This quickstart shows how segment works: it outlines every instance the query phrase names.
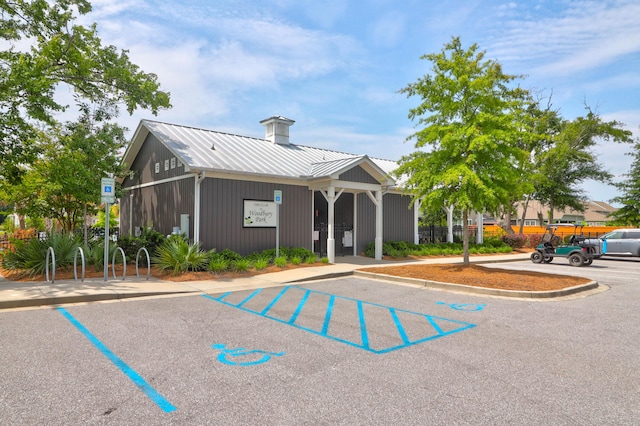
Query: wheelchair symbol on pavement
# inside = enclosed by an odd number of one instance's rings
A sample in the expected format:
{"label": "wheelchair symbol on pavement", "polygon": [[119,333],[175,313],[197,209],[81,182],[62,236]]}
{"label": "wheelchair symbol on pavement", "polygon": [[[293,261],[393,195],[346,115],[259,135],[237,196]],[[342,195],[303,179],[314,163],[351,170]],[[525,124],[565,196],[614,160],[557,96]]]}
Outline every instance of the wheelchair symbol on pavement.
{"label": "wheelchair symbol on pavement", "polygon": [[[243,348],[226,349],[226,344],[214,344],[210,347],[222,351],[218,354],[217,358],[219,362],[229,365],[238,366],[248,366],[261,364],[270,360],[272,356],[281,356],[285,354],[284,352],[272,352],[260,350],[247,350]],[[244,362],[236,360],[239,357],[246,357],[247,361]]]}
{"label": "wheelchair symbol on pavement", "polygon": [[452,309],[462,311],[479,311],[483,310],[486,305],[487,304],[454,304],[456,303],[449,304],[444,302],[438,301],[436,304],[449,306]]}

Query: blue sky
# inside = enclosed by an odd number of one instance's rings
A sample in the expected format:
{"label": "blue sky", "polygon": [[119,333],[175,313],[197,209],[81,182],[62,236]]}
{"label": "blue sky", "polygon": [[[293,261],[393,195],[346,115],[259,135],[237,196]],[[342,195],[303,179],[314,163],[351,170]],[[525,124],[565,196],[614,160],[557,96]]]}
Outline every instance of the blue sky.
{"label": "blue sky", "polygon": [[[552,96],[553,105],[569,120],[583,114],[585,102],[607,120],[619,120],[640,137],[640,3],[636,0],[532,0],[526,1],[466,0],[448,1],[414,0],[327,1],[287,0],[216,0],[180,2],[173,0],[93,0],[94,9],[86,22],[96,22],[103,41],[129,51],[131,59],[145,71],[157,74],[164,90],[171,91],[173,108],[153,117],[148,111],[138,111],[130,117],[123,115],[120,122],[133,130],[141,118],[146,118],[257,137],[265,136],[260,120],[278,114],[296,121],[290,131],[294,143],[395,160],[413,150],[413,143],[404,141],[416,128],[406,115],[420,100],[402,95],[397,91],[430,71],[430,64],[419,56],[440,51],[453,36],[460,36],[465,48],[476,42],[489,58],[501,62],[506,73],[526,75],[520,85]],[[614,144],[600,144],[597,151],[609,171],[619,177],[630,168],[629,146]],[[588,182],[585,188],[592,199],[607,201],[616,194],[614,187]]]}

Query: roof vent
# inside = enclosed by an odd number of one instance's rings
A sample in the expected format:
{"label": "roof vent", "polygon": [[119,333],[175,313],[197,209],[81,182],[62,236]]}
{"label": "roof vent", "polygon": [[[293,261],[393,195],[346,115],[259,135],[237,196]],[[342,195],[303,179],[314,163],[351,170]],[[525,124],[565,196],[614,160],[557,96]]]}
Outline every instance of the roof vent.
{"label": "roof vent", "polygon": [[282,145],[289,145],[289,127],[295,123],[295,121],[289,119],[281,116],[274,116],[261,121],[259,123],[265,126],[265,139],[274,143]]}

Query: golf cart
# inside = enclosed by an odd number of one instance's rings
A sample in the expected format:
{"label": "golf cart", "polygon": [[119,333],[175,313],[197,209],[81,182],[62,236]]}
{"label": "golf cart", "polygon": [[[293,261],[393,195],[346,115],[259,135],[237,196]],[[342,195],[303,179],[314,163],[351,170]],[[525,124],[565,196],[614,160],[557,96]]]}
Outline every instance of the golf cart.
{"label": "golf cart", "polygon": [[[553,224],[547,226],[540,243],[531,255],[531,259],[533,263],[550,263],[554,257],[566,257],[571,266],[587,266],[591,265],[594,259],[600,258],[602,254],[598,245],[587,242],[582,233],[583,225],[575,224]],[[562,238],[557,233],[558,229],[564,227],[573,226],[573,234],[570,238],[568,244],[562,244]]]}

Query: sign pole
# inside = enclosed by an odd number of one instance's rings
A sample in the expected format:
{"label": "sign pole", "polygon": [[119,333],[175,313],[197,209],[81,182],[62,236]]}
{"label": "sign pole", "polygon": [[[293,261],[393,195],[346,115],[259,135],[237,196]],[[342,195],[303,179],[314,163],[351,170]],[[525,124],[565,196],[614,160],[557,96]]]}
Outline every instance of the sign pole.
{"label": "sign pole", "polygon": [[108,280],[108,266],[109,244],[109,222],[110,204],[106,202],[105,207],[105,226],[104,249],[104,281],[107,282]]}
{"label": "sign pole", "polygon": [[110,205],[115,203],[115,179],[111,178],[101,178],[101,202],[105,203],[105,214],[104,259],[104,281],[108,282],[108,266],[109,244],[109,223]]}
{"label": "sign pole", "polygon": [[276,205],[276,258],[280,257],[279,256],[279,215],[280,206],[282,203],[282,191],[280,190],[274,190],[274,202]]}

